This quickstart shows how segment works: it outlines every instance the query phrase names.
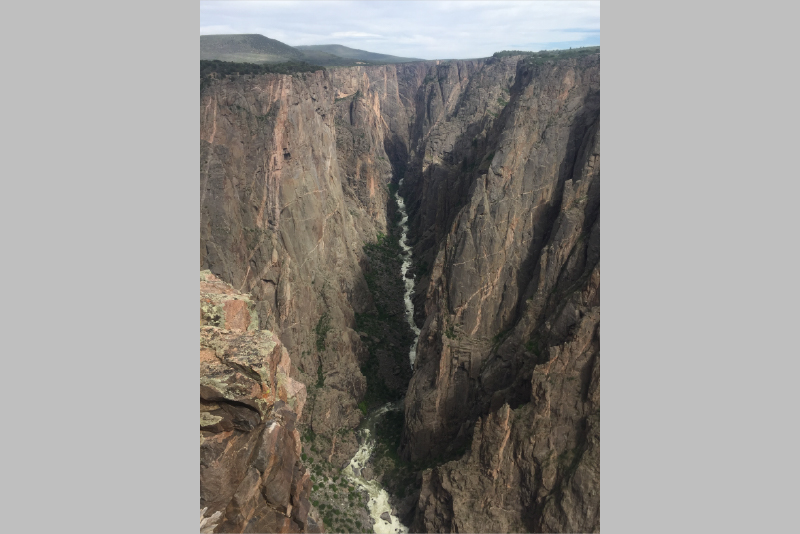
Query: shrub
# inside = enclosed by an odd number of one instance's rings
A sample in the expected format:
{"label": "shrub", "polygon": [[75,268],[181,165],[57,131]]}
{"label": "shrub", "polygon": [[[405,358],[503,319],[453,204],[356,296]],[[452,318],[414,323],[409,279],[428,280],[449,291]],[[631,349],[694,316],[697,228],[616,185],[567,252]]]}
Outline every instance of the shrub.
{"label": "shrub", "polygon": [[325,350],[325,337],[327,333],[331,328],[330,323],[330,318],[326,311],[320,318],[315,328],[316,336],[316,347],[318,352],[321,352]]}
{"label": "shrub", "polygon": [[325,70],[323,66],[314,65],[304,62],[290,61],[281,63],[269,64],[262,64],[231,62],[216,60],[200,60],[200,78],[201,92],[212,83],[213,79],[219,79],[225,77],[232,79],[240,75],[277,74],[295,74],[305,72],[313,72],[319,70]]}
{"label": "shrub", "polygon": [[317,375],[318,379],[316,385],[317,388],[322,388],[324,385],[324,377],[321,362],[317,369]]}

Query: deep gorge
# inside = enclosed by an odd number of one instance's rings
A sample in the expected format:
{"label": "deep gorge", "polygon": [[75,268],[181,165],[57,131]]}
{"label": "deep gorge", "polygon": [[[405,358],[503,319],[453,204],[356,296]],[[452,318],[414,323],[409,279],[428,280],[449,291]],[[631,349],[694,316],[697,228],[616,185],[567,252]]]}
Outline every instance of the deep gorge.
{"label": "deep gorge", "polygon": [[[243,327],[254,336],[266,329],[281,341],[290,363],[276,356],[287,378],[274,378],[259,422],[246,423],[223,403],[243,402],[239,396],[201,393],[201,415],[223,418],[201,428],[201,507],[208,516],[219,511],[219,531],[364,532],[374,528],[366,508],[366,496],[341,473],[359,449],[358,429],[366,415],[390,403],[402,402],[403,411],[387,413],[375,426],[375,451],[364,475],[389,491],[394,514],[413,532],[554,532],[599,530],[599,190],[600,56],[596,53],[547,61],[514,55],[467,61],[431,61],[380,66],[335,68],[308,73],[218,77],[201,90],[201,266],[231,288],[214,290],[247,295],[249,315]],[[415,328],[420,329],[413,370],[408,356],[416,334],[406,319],[397,192],[402,196],[408,215]],[[235,439],[250,440],[225,476],[202,466],[222,462],[222,450]],[[262,455],[272,423],[280,411],[287,442]],[[224,328],[230,310],[200,311],[203,328]],[[279,450],[286,464],[279,476],[257,462]],[[267,480],[287,480],[285,496],[270,495]]]}

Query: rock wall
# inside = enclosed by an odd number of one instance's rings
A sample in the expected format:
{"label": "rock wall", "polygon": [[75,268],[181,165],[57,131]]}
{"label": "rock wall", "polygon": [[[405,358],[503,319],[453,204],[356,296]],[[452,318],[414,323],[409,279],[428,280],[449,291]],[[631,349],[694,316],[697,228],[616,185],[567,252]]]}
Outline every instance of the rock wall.
{"label": "rock wall", "polygon": [[272,332],[259,329],[253,301],[207,271],[201,273],[200,408],[200,486],[201,532],[322,532],[318,518],[309,501],[311,484],[308,473],[300,461],[301,448],[299,432],[294,428],[297,418],[302,415],[306,399],[306,387],[296,380],[297,374],[286,349]]}
{"label": "rock wall", "polygon": [[337,104],[330,76],[323,71],[298,75],[267,75],[216,80],[201,95],[201,267],[252,296],[260,327],[275,332],[292,354],[302,381],[310,387],[310,405],[302,419],[319,433],[330,435],[339,428],[355,428],[362,417],[357,405],[367,387],[359,368],[366,352],[355,330],[354,314],[374,308],[360,265],[364,243],[374,242],[379,232],[386,230],[385,209],[390,168],[382,148],[379,130],[364,127],[372,118],[355,101],[353,113],[342,103]]}
{"label": "rock wall", "polygon": [[[599,371],[599,55],[549,62],[518,60],[506,103],[482,136],[459,138],[447,132],[458,131],[459,116],[456,110],[431,131],[424,161],[409,174],[405,188],[415,207],[419,255],[423,258],[435,256],[428,274],[417,287],[417,301],[425,306],[416,367],[406,398],[406,419],[401,453],[410,460],[446,459],[465,449],[473,451],[458,464],[448,464],[425,474],[415,524],[420,531],[598,531],[599,527],[599,399],[586,400]],[[476,452],[500,419],[506,421],[497,455]],[[480,110],[480,92],[470,95],[469,86],[461,101]],[[453,486],[447,477],[459,471],[473,475]],[[488,65],[477,79],[485,80],[494,66]]]}
{"label": "rock wall", "polygon": [[[277,333],[297,362],[299,380],[309,386],[309,403],[302,420],[320,434],[331,436],[340,428],[355,428],[362,417],[355,404],[364,396],[365,382],[360,370],[368,352],[355,331],[355,314],[376,311],[363,274],[370,268],[362,250],[392,223],[386,208],[388,181],[405,178],[401,191],[409,209],[417,282],[414,300],[420,335],[416,368],[408,388],[400,454],[408,460],[440,465],[424,474],[414,525],[420,531],[599,530],[599,392],[599,325],[599,54],[569,59],[549,60],[515,57],[330,69],[311,74],[242,77],[217,81],[201,93],[201,265],[250,295],[261,326]],[[340,460],[352,454],[356,443],[342,441],[332,454]],[[495,457],[488,444],[505,435]],[[451,479],[460,470],[467,478]]]}

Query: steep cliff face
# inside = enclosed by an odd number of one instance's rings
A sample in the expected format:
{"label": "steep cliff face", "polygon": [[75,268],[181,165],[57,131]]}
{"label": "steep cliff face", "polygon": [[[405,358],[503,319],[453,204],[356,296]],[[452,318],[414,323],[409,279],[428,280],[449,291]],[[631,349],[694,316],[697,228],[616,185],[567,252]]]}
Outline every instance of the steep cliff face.
{"label": "steep cliff face", "polygon": [[252,300],[206,271],[201,273],[200,407],[200,486],[201,532],[321,532],[318,518],[309,501],[311,484],[308,473],[300,461],[300,437],[295,427],[296,418],[302,414],[306,399],[306,387],[296,380],[297,374],[286,349],[272,332],[257,329],[258,322]]}
{"label": "steep cliff face", "polygon": [[[412,532],[599,532],[599,441],[600,419],[599,390],[599,310],[593,308],[575,323],[572,337],[563,345],[550,347],[547,363],[535,366],[529,383],[531,400],[512,411],[508,404],[478,419],[474,427],[470,451],[462,458],[425,471]],[[596,281],[583,291],[596,291]]]}
{"label": "steep cliff face", "polygon": [[[301,420],[331,443],[327,461],[339,465],[356,451],[355,439],[335,435],[340,428],[353,429],[362,418],[356,404],[368,390],[361,369],[386,340],[364,332],[364,318],[387,313],[376,309],[367,279],[376,279],[363,245],[380,240],[394,221],[387,184],[404,179],[401,190],[409,210],[416,275],[416,321],[421,330],[415,369],[406,395],[401,457],[440,466],[424,472],[412,531],[593,531],[599,524],[599,53],[571,59],[547,60],[517,57],[344,68],[302,75],[270,75],[217,81],[201,93],[201,265],[249,294],[261,326],[278,334],[298,364],[297,379],[309,386],[309,401]],[[384,357],[374,375],[404,384],[406,372]]]}
{"label": "steep cliff face", "polygon": [[[427,147],[435,164],[412,174],[405,188],[418,207],[419,237],[420,255],[432,248],[437,252],[429,276],[416,289],[424,296],[425,318],[418,349],[418,364],[408,390],[402,453],[412,460],[441,457],[471,446],[469,459],[425,475],[415,526],[424,531],[599,530],[599,495],[594,489],[599,477],[599,426],[589,420],[599,416],[599,399],[587,400],[593,377],[599,377],[599,55],[553,62],[519,61],[507,104],[486,131],[485,140],[477,139],[474,153],[456,141]],[[496,456],[475,453],[486,434],[476,422],[508,419],[508,409],[519,407]],[[450,200],[449,208],[457,210],[451,222],[442,210],[452,180],[460,181],[465,195]],[[462,482],[451,492],[445,478],[459,469],[483,474]],[[469,495],[483,503],[458,512],[454,503],[471,502]],[[502,471],[499,466],[509,459],[523,471]],[[461,157],[461,168],[447,161],[447,153]],[[434,214],[449,227],[430,223]],[[569,462],[553,462],[571,455]],[[499,505],[505,512],[490,512]],[[447,231],[440,239],[438,227]],[[561,385],[552,389],[549,380]]]}
{"label": "steep cliff face", "polygon": [[[512,357],[512,346],[522,349],[542,317],[547,302],[560,302],[562,295],[548,299],[567,260],[571,260],[562,284],[565,288],[592,270],[599,259],[599,235],[592,230],[599,212],[599,61],[596,56],[541,65],[520,63],[508,104],[486,133],[486,153],[476,170],[466,172],[440,165],[446,178],[451,175],[470,186],[465,197],[452,202],[464,202],[439,244],[425,291],[425,323],[420,340],[418,369],[409,389],[406,450],[412,459],[440,453],[456,436],[464,419],[464,405],[482,404],[479,413],[496,391],[508,387],[525,357],[515,358],[516,362],[499,361],[498,356]],[[424,196],[438,185],[441,176],[425,170],[406,185],[411,197],[417,199],[419,219],[430,220],[425,213],[441,211],[427,206],[431,203],[442,204],[442,195]],[[438,146],[443,155],[454,149],[449,145]]]}
{"label": "steep cliff face", "polygon": [[[373,307],[359,263],[364,243],[374,241],[378,232],[385,230],[386,183],[391,172],[387,161],[376,158],[372,139],[362,135],[359,113],[354,113],[354,127],[337,126],[335,95],[329,75],[322,72],[299,75],[268,75],[216,81],[201,94],[201,266],[252,296],[262,327],[274,331],[294,356],[303,382],[312,387],[310,407],[303,419],[320,434],[331,434],[339,428],[354,428],[362,418],[356,405],[367,387],[358,366],[366,353],[355,330],[354,313],[368,311]],[[354,441],[349,448],[344,454],[355,452]]]}

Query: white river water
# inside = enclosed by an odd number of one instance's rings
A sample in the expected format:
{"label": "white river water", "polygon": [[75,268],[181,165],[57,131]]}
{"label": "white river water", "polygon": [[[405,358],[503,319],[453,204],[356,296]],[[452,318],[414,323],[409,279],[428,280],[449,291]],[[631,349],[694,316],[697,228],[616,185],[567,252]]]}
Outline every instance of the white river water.
{"label": "white river water", "polygon": [[[367,492],[369,496],[368,508],[374,523],[373,529],[376,534],[407,534],[410,530],[393,515],[388,494],[376,480],[366,481],[361,475],[362,469],[367,466],[375,446],[375,442],[372,436],[376,423],[387,411],[403,409],[403,400],[396,403],[389,403],[375,411],[365,420],[359,433],[361,445],[349,464],[342,472],[350,481]],[[401,268],[401,274],[405,287],[404,301],[406,319],[415,336],[408,356],[412,370],[416,359],[416,349],[420,333],[413,320],[414,308],[411,298],[414,287],[414,278],[407,278],[406,276],[411,265],[412,257],[411,247],[407,244],[408,224],[408,216],[403,198],[396,191],[395,196],[402,217],[399,223],[402,231],[399,243],[403,251],[403,260]],[[385,521],[380,515],[389,512],[389,522]],[[400,179],[399,186],[404,182]]]}
{"label": "white river water", "polygon": [[[387,534],[408,533],[409,529],[401,523],[397,517],[391,514],[392,509],[388,494],[376,480],[365,481],[361,476],[361,471],[368,463],[375,446],[375,442],[372,436],[377,421],[388,411],[402,409],[403,400],[396,403],[388,403],[374,412],[366,419],[359,433],[361,445],[356,454],[342,472],[350,481],[367,492],[369,496],[368,508],[374,523],[373,529],[376,534]],[[389,513],[389,523],[380,517],[385,511]]]}
{"label": "white river water", "polygon": [[[408,216],[403,198],[399,194],[399,188],[395,195],[399,210],[402,215],[402,220],[398,223],[402,229],[402,234],[400,240],[400,245],[403,250],[403,262],[401,268],[401,275],[405,285],[405,291],[404,298],[406,319],[412,331],[414,332],[415,338],[409,353],[409,358],[412,370],[414,366],[416,358],[416,349],[420,333],[420,329],[415,325],[413,317],[414,313],[414,306],[411,299],[414,287],[415,277],[407,278],[406,276],[411,265],[412,257],[412,252],[411,247],[407,244],[408,224]],[[404,179],[400,179],[399,186],[402,186]]]}

